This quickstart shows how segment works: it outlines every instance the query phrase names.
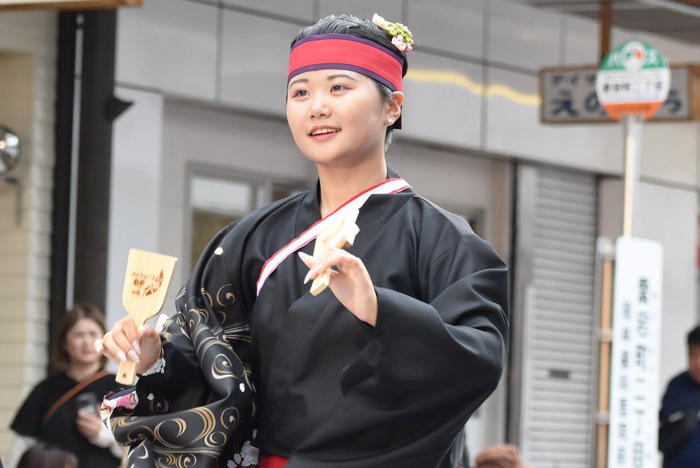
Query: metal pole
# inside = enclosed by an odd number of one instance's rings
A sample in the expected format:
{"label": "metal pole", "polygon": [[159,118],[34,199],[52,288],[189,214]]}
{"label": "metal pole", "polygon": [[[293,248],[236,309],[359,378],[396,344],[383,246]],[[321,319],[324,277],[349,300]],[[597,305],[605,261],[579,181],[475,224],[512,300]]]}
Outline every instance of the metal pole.
{"label": "metal pole", "polygon": [[640,114],[624,116],[625,142],[625,179],[624,202],[623,236],[630,237],[636,232],[638,196],[639,175],[642,129],[642,118]]}
{"label": "metal pole", "polygon": [[606,468],[608,457],[609,419],[609,408],[611,356],[612,332],[612,320],[614,261],[612,255],[606,251],[603,256],[601,311],[600,350],[600,362],[598,412],[597,420],[598,426],[598,439],[597,443],[598,453],[596,464],[597,468]]}

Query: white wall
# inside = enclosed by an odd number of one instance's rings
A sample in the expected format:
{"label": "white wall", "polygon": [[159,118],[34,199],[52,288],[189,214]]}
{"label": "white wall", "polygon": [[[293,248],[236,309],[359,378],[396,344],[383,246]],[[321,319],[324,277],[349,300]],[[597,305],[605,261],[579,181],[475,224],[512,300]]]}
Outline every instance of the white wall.
{"label": "white wall", "polygon": [[0,386],[0,455],[7,451],[12,437],[9,427],[16,409],[32,386],[45,375],[47,360],[50,244],[54,153],[53,125],[54,121],[56,15],[49,13],[1,13],[0,19],[0,121],[18,133],[22,146],[22,160],[11,175],[21,179],[21,223],[16,222],[17,189],[0,179],[0,319],[4,325],[0,329],[0,372],[3,376]]}
{"label": "white wall", "polygon": [[661,335],[660,384],[659,388],[664,391],[669,380],[681,371],[687,369],[687,358],[686,335],[696,323],[696,285],[697,234],[697,194],[690,191],[642,182],[640,186],[639,200],[640,206],[644,207],[639,217],[639,237],[660,241],[664,249],[663,290],[663,315]]}
{"label": "white wall", "polygon": [[160,199],[163,98],[158,94],[117,88],[115,95],[122,100],[134,103],[132,107],[115,121],[112,150],[113,154],[111,172],[108,260],[106,310],[106,320],[109,327],[126,313],[121,301],[129,249],[134,248],[149,251],[158,251],[158,228]]}

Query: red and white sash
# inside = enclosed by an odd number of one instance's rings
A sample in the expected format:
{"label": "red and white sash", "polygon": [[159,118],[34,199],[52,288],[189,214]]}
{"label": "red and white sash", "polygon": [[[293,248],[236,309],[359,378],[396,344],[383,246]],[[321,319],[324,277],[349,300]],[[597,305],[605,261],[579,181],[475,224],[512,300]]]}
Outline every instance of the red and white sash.
{"label": "red and white sash", "polygon": [[287,257],[313,240],[328,227],[341,217],[350,209],[360,209],[371,195],[378,194],[391,194],[400,192],[410,187],[406,181],[400,178],[388,179],[360,193],[346,202],[333,212],[313,225],[298,237],[277,252],[267,260],[263,267],[257,282],[257,294],[258,296],[266,280]]}

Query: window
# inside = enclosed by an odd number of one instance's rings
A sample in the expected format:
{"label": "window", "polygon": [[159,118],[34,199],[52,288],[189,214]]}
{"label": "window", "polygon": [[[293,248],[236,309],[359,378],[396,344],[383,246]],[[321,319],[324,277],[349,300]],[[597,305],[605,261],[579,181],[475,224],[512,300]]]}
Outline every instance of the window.
{"label": "window", "polygon": [[194,171],[190,178],[191,240],[191,267],[194,265],[212,237],[229,224],[249,213],[272,202],[283,199],[306,190],[310,184],[305,184],[301,182],[281,182],[263,178],[227,176],[223,174],[218,176],[200,173]]}

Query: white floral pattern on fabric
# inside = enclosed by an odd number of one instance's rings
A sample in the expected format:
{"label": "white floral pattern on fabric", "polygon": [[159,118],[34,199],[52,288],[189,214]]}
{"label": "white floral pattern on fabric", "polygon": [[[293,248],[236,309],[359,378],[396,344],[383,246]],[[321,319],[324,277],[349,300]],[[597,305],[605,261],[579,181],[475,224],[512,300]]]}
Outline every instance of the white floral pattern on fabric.
{"label": "white floral pattern on fabric", "polygon": [[252,467],[257,467],[259,458],[259,449],[253,446],[250,441],[246,441],[243,446],[242,451],[234,456],[234,460],[228,461],[227,468]]}
{"label": "white floral pattern on fabric", "polygon": [[125,395],[112,397],[105,397],[102,402],[100,412],[104,427],[111,428],[111,416],[114,410],[118,407],[123,407],[132,409],[137,405],[139,400],[135,390]]}
{"label": "white floral pattern on fabric", "polygon": [[165,363],[166,365],[165,359],[162,357],[157,360],[155,364],[142,375],[146,376],[154,374],[159,373],[163,374],[165,371]]}
{"label": "white floral pattern on fabric", "polygon": [[170,318],[165,314],[160,314],[158,318],[155,326],[155,330],[159,333],[163,331],[166,321]]}

